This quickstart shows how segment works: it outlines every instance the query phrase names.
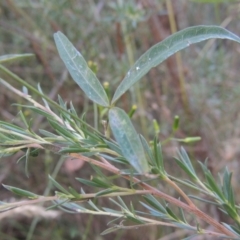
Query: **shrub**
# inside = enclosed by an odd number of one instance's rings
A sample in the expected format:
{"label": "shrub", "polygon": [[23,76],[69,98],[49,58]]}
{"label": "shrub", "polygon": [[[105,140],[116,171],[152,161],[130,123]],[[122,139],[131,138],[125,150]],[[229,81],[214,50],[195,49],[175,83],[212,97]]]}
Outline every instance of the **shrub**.
{"label": "shrub", "polygon": [[[86,95],[100,110],[106,121],[103,122],[104,131],[100,132],[87,123],[83,116],[79,117],[72,103],[68,106],[59,95],[58,103],[53,101],[44,94],[40,86],[36,89],[17,76],[2,65],[0,65],[0,70],[25,87],[23,93],[0,78],[0,83],[16,94],[30,102],[32,105],[23,106],[46,118],[54,133],[41,129],[36,133],[31,128],[32,121],[27,119],[20,110],[20,116],[26,128],[17,126],[0,120],[0,131],[1,143],[0,152],[2,157],[9,156],[21,150],[25,151],[26,172],[28,176],[28,157],[37,155],[39,149],[47,149],[57,154],[67,156],[73,159],[88,162],[96,173],[91,180],[76,177],[76,180],[97,190],[93,193],[85,193],[83,189],[79,192],[71,186],[67,190],[50,175],[49,179],[57,190],[54,196],[40,196],[27,190],[7,185],[2,186],[14,193],[30,199],[23,202],[6,203],[2,202],[0,208],[3,211],[29,204],[44,202],[53,202],[53,206],[72,213],[86,213],[96,215],[106,215],[115,219],[110,222],[110,227],[101,234],[106,234],[121,229],[137,228],[152,225],[159,225],[180,228],[188,230],[191,237],[201,234],[217,237],[240,239],[240,218],[238,212],[239,206],[235,203],[233,190],[231,186],[232,173],[226,168],[220,178],[220,182],[216,181],[205,163],[199,163],[206,179],[202,180],[195,170],[188,155],[184,149],[180,149],[176,158],[176,163],[190,178],[186,180],[176,178],[165,170],[161,147],[157,136],[150,142],[136,132],[131,120],[134,109],[128,114],[120,108],[115,106],[121,96],[150,70],[178,51],[185,48],[194,43],[213,38],[229,39],[240,43],[240,38],[225,29],[215,26],[195,26],[178,32],[152,47],[136,61],[116,90],[111,101],[107,93],[107,86],[103,87],[94,73],[94,68],[90,68],[82,56],[71,43],[63,33],[59,32],[54,34],[56,45],[61,57],[72,77]],[[204,212],[192,201],[193,198],[207,204],[214,204],[229,217],[229,223],[220,223]],[[164,182],[174,189],[178,197],[171,196],[161,191],[150,183],[154,180]],[[145,212],[137,210],[134,203],[125,204],[124,197],[138,195],[138,201],[145,208]],[[107,198],[115,205],[115,209],[98,206],[94,200],[99,198]],[[181,186],[196,190],[206,197],[188,196]],[[19,58],[26,57],[25,55],[7,55],[0,59],[1,63]],[[115,181],[116,177],[128,180],[128,187],[120,187]],[[28,95],[28,91],[41,96],[44,104],[40,104]],[[214,231],[207,230],[197,222],[200,220],[214,227]],[[173,132],[178,128],[179,117],[174,119]],[[189,142],[199,139],[189,137],[178,141]],[[192,222],[192,217],[196,218],[196,224]]]}

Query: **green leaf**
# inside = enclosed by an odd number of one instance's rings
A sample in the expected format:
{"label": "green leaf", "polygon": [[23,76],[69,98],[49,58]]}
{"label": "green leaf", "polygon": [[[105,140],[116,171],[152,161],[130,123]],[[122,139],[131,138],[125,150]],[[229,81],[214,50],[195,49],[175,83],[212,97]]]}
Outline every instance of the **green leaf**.
{"label": "green leaf", "polygon": [[223,192],[221,190],[223,189],[220,189],[212,174],[208,168],[207,169],[206,162],[204,165],[202,162],[198,161],[202,169],[204,174],[207,181],[207,183],[205,183],[205,186],[214,193],[215,197],[218,198],[218,199],[221,203],[226,201],[226,199]]}
{"label": "green leaf", "polygon": [[121,197],[118,196],[117,199],[118,197],[119,202],[118,202],[111,198],[109,198],[109,200],[121,208],[122,212],[124,212],[125,213],[130,211],[127,206],[121,198]]}
{"label": "green leaf", "polygon": [[184,212],[182,208],[179,208],[180,215],[181,221],[187,224],[187,220],[186,220]]}
{"label": "green leaf", "polygon": [[72,194],[65,189],[54,179],[49,175],[49,179],[54,186],[61,191],[63,191],[61,192],[67,195],[71,195]]}
{"label": "green leaf", "polygon": [[59,136],[52,133],[43,129],[42,129],[37,130],[43,135],[50,138],[59,138]]}
{"label": "green leaf", "polygon": [[196,176],[189,168],[185,163],[176,158],[174,158],[179,167],[184,171],[192,178],[195,180],[196,180]]}
{"label": "green leaf", "polygon": [[119,202],[123,208],[124,209],[125,209],[130,211],[126,204],[125,203],[119,195],[117,198]]}
{"label": "green leaf", "polygon": [[140,139],[142,143],[142,145],[146,154],[146,155],[149,159],[150,162],[153,163],[155,162],[153,154],[151,149],[150,148],[148,143],[146,139],[141,135],[140,134]]}
{"label": "green leaf", "polygon": [[[179,228],[185,229],[188,230],[196,231],[197,229],[197,227],[194,227],[190,225],[178,222],[172,222],[172,224],[173,224]],[[182,240],[189,239],[187,238],[183,238],[185,239],[180,239]],[[197,236],[196,234],[195,236]],[[199,236],[199,233],[198,234]]]}
{"label": "green leaf", "polygon": [[171,139],[179,142],[187,143],[190,143],[198,141],[202,140],[200,139],[202,138],[198,136],[196,137],[189,137],[182,139],[173,138]]}
{"label": "green leaf", "polygon": [[6,55],[0,56],[0,64],[7,62],[12,62],[10,61],[18,60],[23,58],[32,57],[35,55],[33,54],[10,54]]}
{"label": "green leaf", "polygon": [[206,178],[209,185],[212,190],[213,191],[223,200],[224,200],[224,196],[218,186],[213,177],[210,173],[210,171],[207,175],[206,173]]}
{"label": "green leaf", "polygon": [[3,186],[3,187],[12,192],[15,194],[25,197],[32,198],[38,198],[38,195],[28,191],[18,188],[2,184]]}
{"label": "green leaf", "polygon": [[108,188],[109,189],[105,189],[96,193],[95,197],[97,197],[101,196],[115,192],[116,192],[120,191],[118,189]]}
{"label": "green leaf", "polygon": [[187,153],[183,147],[181,147],[180,151],[178,153],[180,159],[175,158],[175,161],[176,159],[178,165],[188,174],[195,180],[197,180],[196,173],[193,167],[190,159]]}
{"label": "green leaf", "polygon": [[151,68],[155,67],[172,55],[177,52],[191,45],[191,44],[200,42],[212,38],[229,39],[240,43],[240,38],[227,30],[223,28],[216,26],[196,26],[187,28],[176,33],[163,40],[162,42],[158,43],[152,47],[145,53],[141,56],[131,68],[121,83],[118,87],[114,95],[112,101],[112,105],[118,99],[134,84],[148,72]]}
{"label": "green leaf", "polygon": [[[42,99],[44,103],[46,108],[49,109],[50,109],[50,107],[46,99],[42,97]],[[38,83],[37,88],[38,86],[38,90],[43,96],[44,94],[41,88],[40,83]]]}
{"label": "green leaf", "polygon": [[160,143],[157,143],[157,139],[155,136],[154,143],[154,151],[156,167],[160,170],[161,174],[165,175],[164,172],[164,167],[163,162],[162,151]]}
{"label": "green leaf", "polygon": [[231,206],[231,207],[235,208],[235,203],[233,190],[231,184],[232,173],[229,173],[228,169],[226,167],[225,169],[223,179],[223,193]]}
{"label": "green leaf", "polygon": [[72,101],[70,101],[70,107],[71,113],[75,115],[77,118],[78,116],[78,115],[72,103]]}
{"label": "green leaf", "polygon": [[[114,214],[123,215],[122,211],[119,211],[104,207],[101,208],[106,212]],[[114,221],[114,220],[111,221],[107,223],[110,223]]]}
{"label": "green leaf", "polygon": [[139,173],[146,173],[150,170],[149,169],[148,163],[145,157],[145,153],[141,142],[139,136],[134,128],[128,115],[122,110],[118,108],[115,107],[109,110],[109,121],[111,129],[115,138],[121,149],[123,155],[128,161],[137,171]]}
{"label": "green leaf", "polygon": [[145,195],[144,198],[147,202],[147,203],[159,211],[165,214],[167,213],[167,212],[165,208],[163,206],[156,198],[151,195]]}
{"label": "green leaf", "polygon": [[71,75],[73,79],[81,88],[88,97],[90,99],[94,102],[105,107],[109,107],[109,100],[105,91],[103,87],[100,83],[96,76],[88,66],[86,62],[83,57],[76,49],[64,34],[60,32],[54,33],[55,42],[59,53],[61,58],[65,64]]}
{"label": "green leaf", "polygon": [[[38,113],[38,114],[43,116],[47,118],[53,118],[54,116],[46,111],[43,110],[33,106],[22,105],[20,106],[22,107],[32,110],[34,112]],[[16,105],[18,104],[13,104]],[[17,105],[19,106],[21,105],[19,105]]]}
{"label": "green leaf", "polygon": [[96,184],[96,183],[89,180],[88,180],[81,178],[76,178],[76,180],[88,186],[101,188],[102,186],[103,185]]}
{"label": "green leaf", "polygon": [[[71,210],[70,211],[70,213],[82,212],[86,212],[88,210],[82,206],[81,206],[78,204],[71,202],[67,202],[66,198],[65,200],[58,200],[54,202],[58,203],[58,206],[62,206],[59,208],[63,207],[64,212],[67,209]],[[72,211],[74,212],[71,212]]]}
{"label": "green leaf", "polygon": [[26,130],[17,126],[13,124],[2,121],[0,121],[0,127],[4,127],[3,128],[11,130],[11,131],[19,133],[24,135],[25,133],[26,135]]}
{"label": "green leaf", "polygon": [[134,216],[126,214],[126,218],[131,221],[138,224],[144,224],[144,221],[139,219],[139,218],[136,217],[138,216]]}
{"label": "green leaf", "polygon": [[100,235],[105,235],[111,233],[115,231],[120,230],[120,226],[119,228],[116,224],[116,226],[111,227],[103,231]]}
{"label": "green leaf", "polygon": [[72,195],[73,196],[77,199],[80,199],[81,197],[81,196],[76,190],[71,187],[68,187],[69,191]]}
{"label": "green leaf", "polygon": [[64,148],[64,147],[57,153],[61,154],[70,153],[85,153],[90,151],[89,149],[78,147],[68,147]]}
{"label": "green leaf", "polygon": [[88,200],[88,203],[95,211],[100,212],[101,211],[92,200]]}
{"label": "green leaf", "polygon": [[168,207],[166,207],[166,210],[168,214],[170,219],[172,218],[172,220],[179,221],[181,220],[173,213],[173,211]]}
{"label": "green leaf", "polygon": [[111,183],[110,181],[107,181],[107,179],[103,179],[95,177],[93,177],[92,182],[93,182],[99,185],[100,187],[105,188],[110,188],[112,184]]}
{"label": "green leaf", "polygon": [[188,197],[196,200],[204,202],[210,204],[220,206],[220,204],[216,202],[210,201],[203,198],[192,195],[188,195]]}
{"label": "green leaf", "polygon": [[27,148],[26,154],[25,157],[26,155],[25,160],[25,173],[27,177],[29,177],[28,166],[28,161],[30,153],[30,148]]}
{"label": "green leaf", "polygon": [[118,145],[113,142],[111,142],[105,139],[102,140],[107,144],[107,145],[110,149],[114,151],[120,155],[122,155],[121,149],[120,149]]}
{"label": "green leaf", "polygon": [[238,219],[239,217],[237,211],[233,208],[227,204],[223,203],[222,206],[225,208],[223,209],[227,212],[227,216],[228,214],[231,218],[235,219]]}
{"label": "green leaf", "polygon": [[56,121],[52,120],[49,117],[48,121],[52,128],[63,137],[69,139],[73,142],[76,141],[77,143],[78,139],[76,139],[73,133],[68,129],[64,127]]}
{"label": "green leaf", "polygon": [[75,179],[86,185],[99,188],[107,188],[111,187],[111,184],[109,184],[105,182],[100,179],[94,178],[92,180],[88,180],[81,178],[77,178]]}
{"label": "green leaf", "polygon": [[166,214],[159,211],[140,201],[140,205],[141,204],[146,208],[147,208],[151,216],[159,217],[164,219],[168,219],[168,215],[166,215]]}
{"label": "green leaf", "polygon": [[27,128],[29,127],[26,119],[22,111],[20,111],[19,114],[24,124]]}

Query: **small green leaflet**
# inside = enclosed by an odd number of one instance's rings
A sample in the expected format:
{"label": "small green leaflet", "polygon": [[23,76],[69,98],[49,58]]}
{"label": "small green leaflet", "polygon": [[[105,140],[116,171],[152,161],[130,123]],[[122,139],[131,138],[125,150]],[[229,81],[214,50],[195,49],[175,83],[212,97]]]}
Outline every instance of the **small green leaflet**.
{"label": "small green leaflet", "polygon": [[96,76],[88,66],[86,62],[83,57],[72,44],[64,34],[60,32],[54,33],[55,42],[59,53],[61,58],[65,64],[73,79],[81,88],[87,96],[90,99],[94,102],[102,106],[107,107],[109,106],[109,100],[105,91],[103,87],[99,81]]}
{"label": "small green leaflet", "polygon": [[7,62],[11,62],[17,60],[19,60],[25,58],[32,57],[35,55],[33,54],[10,54],[6,55],[0,56],[0,64]]}
{"label": "small green leaflet", "polygon": [[209,39],[213,38],[226,39],[232,40],[240,43],[240,38],[227,30],[223,28],[216,26],[196,26],[187,28],[176,33],[163,40],[162,42],[158,43],[152,47],[145,53],[141,56],[131,68],[121,83],[118,87],[114,95],[112,100],[112,104],[122,96],[128,89],[145,75],[151,68],[155,67],[172,55],[177,52],[191,45],[191,44],[200,42]]}
{"label": "small green leaflet", "polygon": [[135,169],[139,173],[146,173],[149,171],[149,167],[146,159],[145,156],[144,150],[139,136],[133,126],[129,117],[122,109],[115,107],[109,110],[109,121],[111,129],[116,140],[120,147],[124,157],[125,157],[128,161]]}

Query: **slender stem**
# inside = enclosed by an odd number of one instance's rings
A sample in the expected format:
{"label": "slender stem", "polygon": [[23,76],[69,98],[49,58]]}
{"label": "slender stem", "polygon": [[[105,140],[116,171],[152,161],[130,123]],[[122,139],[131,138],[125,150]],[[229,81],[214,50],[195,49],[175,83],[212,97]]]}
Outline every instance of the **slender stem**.
{"label": "slender stem", "polygon": [[209,192],[209,190],[205,190],[201,189],[197,186],[195,186],[185,181],[179,179],[175,177],[168,175],[169,178],[174,181],[188,187],[201,192],[208,195],[213,196],[212,193]]}
{"label": "slender stem", "polygon": [[[119,228],[124,229],[136,229],[144,227],[160,225],[165,226],[175,227],[176,228],[177,226],[173,224],[160,221],[149,222],[148,220],[149,223],[147,223],[140,225],[134,225],[128,226],[120,225]],[[203,230],[205,231],[201,234],[207,235],[219,237],[226,237],[226,235],[224,235],[211,231]],[[147,221],[148,219],[138,216],[139,219]],[[197,231],[197,228],[193,227],[192,231]]]}
{"label": "slender stem", "polygon": [[[181,96],[185,110],[186,110],[186,112],[190,113],[189,105],[188,102],[188,98],[185,86],[186,86],[185,82],[185,78],[183,72],[183,66],[182,61],[181,54],[182,53],[178,52],[176,54],[176,60],[178,71],[179,80],[180,86]],[[167,8],[171,31],[172,34],[176,32],[177,30],[176,22],[173,9],[172,2],[171,0],[166,0],[166,4]]]}
{"label": "slender stem", "polygon": [[193,207],[195,206],[191,200],[182,190],[175,182],[170,179],[171,178],[166,177],[165,179],[164,177],[164,181],[165,181],[173,187],[186,201],[189,205],[189,206]]}
{"label": "slender stem", "polygon": [[[222,233],[228,235],[226,236],[236,237],[236,235],[234,234],[229,230],[214,219],[209,216],[200,210],[194,205],[195,206],[190,206],[177,199],[170,196],[145,183],[142,182],[138,179],[134,177],[125,175],[122,175],[122,177],[139,184],[140,186],[146,190],[149,190],[149,194],[150,193],[163,199],[177,206],[182,208],[191,213],[192,213],[214,227]],[[96,160],[77,154],[71,152],[70,156],[90,163],[105,169],[115,174],[120,174],[120,170],[114,166],[110,164],[105,164]]]}
{"label": "slender stem", "polygon": [[13,208],[23,206],[39,203],[44,202],[57,200],[58,198],[58,196],[42,197],[42,196],[38,198],[33,200],[28,200],[12,203],[8,203],[1,205],[0,206],[0,211],[3,210],[10,208]]}
{"label": "slender stem", "polygon": [[116,157],[121,156],[119,154],[112,150],[107,148],[93,148],[94,151],[98,151],[102,153],[106,153],[110,154],[114,156],[118,156]]}
{"label": "slender stem", "polygon": [[[15,131],[10,130],[6,129],[0,128],[0,132],[4,132],[5,133],[10,134],[21,137],[24,139],[29,139],[27,140],[37,143],[35,142],[39,143],[43,143],[42,141],[39,141],[34,138],[30,137],[26,135],[24,135]],[[48,143],[49,142],[45,142],[44,140],[44,143]]]}
{"label": "slender stem", "polygon": [[[131,189],[130,191],[120,192],[116,192],[103,195],[99,196],[98,197],[96,193],[82,194],[80,195],[80,199],[71,199],[72,201],[77,202],[81,202],[86,201],[90,199],[99,198],[107,198],[121,196],[140,195],[150,194],[152,192],[149,190],[133,190]],[[48,197],[44,196],[40,196],[36,199],[30,200],[20,201],[18,202],[1,204],[0,207],[0,211],[5,210],[11,208],[20,207],[22,206],[46,202],[51,201],[59,200],[61,198],[57,195],[55,196],[50,196]]]}
{"label": "slender stem", "polygon": [[99,132],[90,125],[85,122],[84,121],[73,114],[60,106],[54,101],[52,99],[38,91],[37,89],[33,87],[25,81],[19,77],[15,74],[10,71],[2,65],[0,63],[0,70],[1,70],[6,74],[11,77],[16,81],[22,85],[26,87],[37,95],[45,99],[46,100],[53,106],[60,111],[67,113],[69,115],[75,120],[79,122],[80,122],[86,126],[94,132],[95,132],[101,136],[101,137],[105,138],[105,136]]}
{"label": "slender stem", "polygon": [[[124,19],[122,22],[121,20],[121,26],[123,34],[125,46],[126,46],[126,50],[130,66],[134,65],[134,60],[133,43],[132,43],[130,35],[127,28],[127,23]],[[140,111],[140,120],[141,128],[143,132],[143,135],[147,136],[147,126],[146,121],[141,112],[142,112],[144,108],[144,104],[143,99],[141,95],[140,84],[138,83],[136,83],[134,87],[136,89],[134,89],[135,91],[131,91],[132,95],[135,101],[135,93],[136,91],[137,98],[137,103],[139,107]]]}
{"label": "slender stem", "polygon": [[[32,99],[30,95],[25,94],[17,89],[13,87],[1,78],[0,79],[0,83],[1,83],[6,87],[16,94],[30,102],[35,106],[49,113],[55,117],[56,119],[62,123],[62,122],[61,118],[57,117],[59,116],[57,115],[49,109],[43,106],[34,100]],[[1,70],[1,66],[0,64],[0,68]],[[38,93],[42,95],[40,92]],[[47,96],[44,97],[48,98]],[[37,91],[36,88],[35,90]]]}
{"label": "slender stem", "polygon": [[[131,176],[123,175],[122,177],[139,184],[144,190],[135,190],[124,192],[117,192],[104,195],[98,197],[108,197],[123,196],[140,194],[141,195],[148,194],[152,194],[158,197],[162,198],[171,203],[186,210],[191,213],[192,213],[214,227],[222,233],[228,236],[233,237],[237,237],[233,233],[226,228],[215,220],[200,210],[194,205],[188,205],[179,200],[168,195],[147,184],[142,182],[136,178]],[[79,159],[98,166],[111,172],[115,174],[120,174],[120,170],[109,163],[110,164],[105,164],[96,160],[74,153],[69,154],[74,158]],[[50,197],[40,197],[37,199],[19,202],[17,203],[11,203],[0,206],[0,210],[15,207],[37,203],[49,201],[53,201],[59,199],[58,195]],[[81,194],[81,201],[84,201],[88,199],[95,198],[97,194]],[[151,221],[152,222],[156,220],[147,219],[146,217],[146,221]],[[85,213],[90,213],[88,209]],[[105,214],[98,213],[100,216]],[[105,215],[110,215],[106,212]],[[75,201],[79,201],[77,198]],[[92,213],[96,215],[96,212]],[[142,220],[145,219],[141,217]]]}
{"label": "slender stem", "polygon": [[[206,222],[211,225],[212,225],[221,232],[227,235],[228,236],[236,237],[234,234],[218,222],[200,210],[195,206],[193,207],[189,206],[182,202],[166,194],[165,194],[158,190],[145,183],[141,183],[140,185],[145,189],[154,191],[152,193],[152,194],[164,199],[192,213]],[[129,180],[131,179],[129,176]]]}

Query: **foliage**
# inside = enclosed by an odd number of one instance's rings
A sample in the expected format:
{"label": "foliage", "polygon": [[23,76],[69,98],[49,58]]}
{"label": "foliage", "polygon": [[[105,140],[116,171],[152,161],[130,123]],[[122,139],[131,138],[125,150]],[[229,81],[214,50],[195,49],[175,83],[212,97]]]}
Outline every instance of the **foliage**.
{"label": "foliage", "polygon": [[[185,229],[191,231],[193,237],[198,234],[234,239],[240,239],[240,217],[238,213],[239,206],[235,202],[234,194],[231,184],[232,173],[226,168],[219,181],[215,180],[207,165],[199,162],[205,177],[203,181],[196,171],[186,151],[182,147],[176,160],[177,165],[188,175],[189,179],[178,179],[166,171],[162,154],[161,144],[156,136],[151,142],[147,140],[136,132],[129,115],[115,105],[120,98],[132,85],[138,81],[152,68],[159,64],[170,56],[194,43],[213,38],[228,39],[240,43],[240,38],[225,29],[215,26],[198,26],[185,29],[174,34],[151,48],[137,60],[117,89],[111,100],[94,73],[66,36],[59,32],[54,35],[55,42],[60,55],[75,82],[79,85],[88,98],[98,105],[101,112],[108,113],[105,128],[103,133],[94,128],[87,123],[83,116],[79,117],[72,103],[66,104],[59,95],[58,103],[45,96],[40,86],[36,89],[0,64],[0,70],[24,86],[24,91],[19,91],[0,77],[0,83],[17,95],[33,104],[20,106],[31,110],[35,113],[45,117],[54,132],[41,128],[37,133],[32,130],[32,120],[25,117],[24,113],[19,113],[25,127],[20,127],[11,123],[0,121],[0,149],[1,157],[12,155],[21,150],[26,152],[24,153],[26,174],[28,174],[28,160],[30,156],[36,156],[39,149],[45,149],[60,155],[87,162],[94,168],[95,176],[90,179],[76,178],[76,180],[95,189],[94,193],[85,193],[83,188],[80,192],[72,187],[66,188],[49,175],[49,179],[57,190],[54,196],[43,196],[15,187],[2,185],[7,189],[16,194],[29,198],[29,201],[10,203],[1,202],[0,210],[4,211],[28,204],[43,202],[53,202],[51,208],[57,207],[65,211],[73,213],[86,213],[94,215],[104,215],[115,218],[109,223],[110,227],[101,234],[106,234],[121,229],[127,229],[152,225],[159,225]],[[217,205],[220,210],[229,217],[229,222],[221,223],[199,209],[191,197],[204,203]],[[145,182],[160,181],[170,185],[177,193],[177,197],[166,194],[153,185]],[[133,202],[127,203],[122,199],[126,196],[135,196],[139,196],[138,200],[146,211],[137,210]],[[99,198],[108,198],[115,205],[115,209],[97,205],[95,200]],[[183,185],[204,194],[204,198],[197,196],[190,196],[179,186]],[[3,62],[30,56],[28,55],[10,55],[1,57]],[[128,187],[122,187],[115,183],[114,178],[122,178],[128,181]],[[43,105],[34,100],[28,93],[28,91],[41,96],[43,100]],[[200,220],[214,227],[214,231],[207,230],[199,222]],[[173,128],[173,132],[178,129],[179,118],[175,117]],[[199,139],[198,138],[176,139],[185,142],[190,142]],[[193,225],[192,218],[197,218],[197,223]],[[111,132],[115,139],[111,138]]]}

